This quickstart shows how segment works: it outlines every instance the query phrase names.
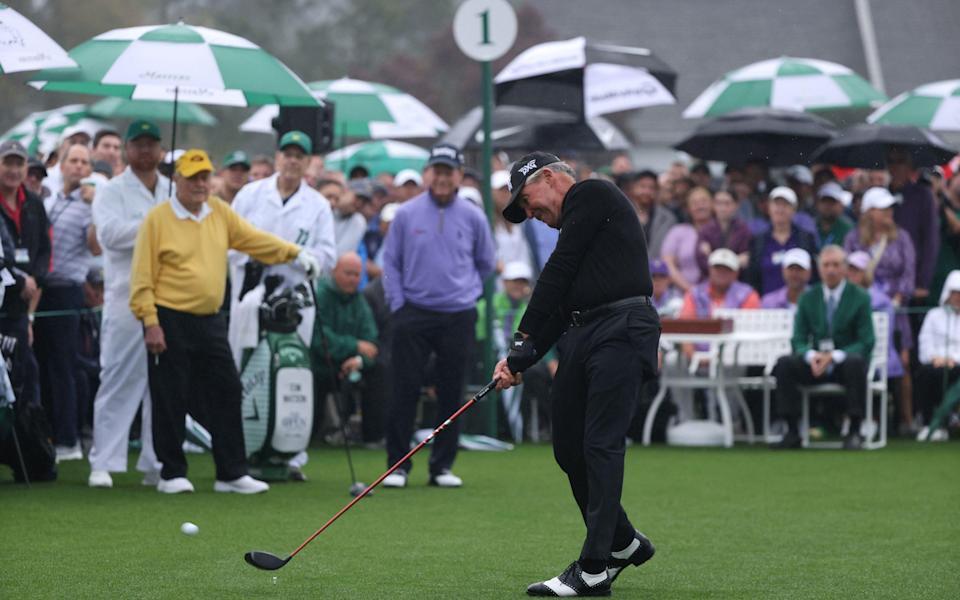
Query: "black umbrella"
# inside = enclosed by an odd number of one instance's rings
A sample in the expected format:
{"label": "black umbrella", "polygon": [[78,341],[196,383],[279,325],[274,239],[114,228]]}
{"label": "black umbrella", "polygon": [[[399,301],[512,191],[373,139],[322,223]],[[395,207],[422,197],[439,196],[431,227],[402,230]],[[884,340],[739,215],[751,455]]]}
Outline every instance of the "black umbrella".
{"label": "black umbrella", "polygon": [[928,130],[906,125],[861,124],[841,131],[839,135],[822,146],[812,158],[816,161],[844,167],[879,169],[884,168],[888,153],[891,149],[898,149],[909,154],[915,167],[930,167],[946,164],[958,153],[957,149],[950,146],[938,136]]}
{"label": "black umbrella", "polygon": [[692,135],[673,147],[698,158],[736,164],[759,161],[771,166],[784,166],[809,162],[814,151],[836,134],[829,121],[808,113],[768,108],[746,108],[717,117],[699,126]]}
{"label": "black umbrella", "polygon": [[650,106],[675,103],[676,72],[648,49],[597,43],[581,37],[568,40],[543,43],[527,49],[511,61],[495,78],[495,97],[497,105],[511,105],[565,111],[580,117],[590,117]]}
{"label": "black umbrella", "polygon": [[[624,134],[607,120],[601,117],[595,117],[582,121],[568,113],[550,110],[511,106],[496,106],[493,112],[491,138],[494,147],[509,150],[527,150],[542,149],[560,152],[573,150],[582,151],[612,151],[629,149],[631,144]],[[455,122],[441,140],[464,149],[479,148],[482,142],[482,109],[476,106]]]}

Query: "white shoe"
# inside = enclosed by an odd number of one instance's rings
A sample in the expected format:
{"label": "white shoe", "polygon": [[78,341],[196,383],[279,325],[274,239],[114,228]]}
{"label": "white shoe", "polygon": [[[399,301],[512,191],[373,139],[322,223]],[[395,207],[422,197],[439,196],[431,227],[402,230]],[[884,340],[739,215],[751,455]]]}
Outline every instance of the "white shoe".
{"label": "white shoe", "polygon": [[438,474],[431,476],[430,479],[429,484],[434,486],[450,488],[462,487],[462,479],[458,477],[448,470],[445,470]]}
{"label": "white shoe", "polygon": [[949,434],[946,428],[939,428],[934,430],[929,439],[932,442],[945,442],[949,440]]}
{"label": "white shoe", "polygon": [[186,493],[190,493],[194,492],[194,488],[191,482],[186,477],[180,477],[167,480],[161,478],[157,484],[157,490],[162,493],[171,494]]}
{"label": "white shoe", "polygon": [[105,470],[92,470],[88,479],[88,486],[92,488],[112,488],[113,484],[112,478],[109,472]]}
{"label": "white shoe", "polygon": [[928,441],[928,436],[930,432],[928,426],[925,426],[917,433],[916,440],[920,442]]}
{"label": "white shoe", "polygon": [[144,476],[141,482],[142,486],[148,486],[150,487],[157,486],[160,481],[160,471],[149,471],[144,473]]}
{"label": "white shoe", "polygon": [[74,460],[82,460],[83,456],[81,447],[79,442],[72,446],[55,446],[56,456],[56,461],[58,462]]}
{"label": "white shoe", "polygon": [[253,494],[265,492],[270,489],[268,484],[262,481],[255,479],[248,475],[247,475],[231,481],[215,481],[214,488],[214,492],[230,492],[244,494]]}
{"label": "white shoe", "polygon": [[389,475],[382,481],[382,485],[387,488],[404,488],[407,484],[407,472],[401,469],[398,469]]}

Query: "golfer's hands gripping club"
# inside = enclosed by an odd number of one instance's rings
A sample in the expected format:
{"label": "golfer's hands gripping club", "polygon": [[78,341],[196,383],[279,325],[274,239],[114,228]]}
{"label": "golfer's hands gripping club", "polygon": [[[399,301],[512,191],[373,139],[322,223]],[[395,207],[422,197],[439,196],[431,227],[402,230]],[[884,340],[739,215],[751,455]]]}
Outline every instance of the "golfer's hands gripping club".
{"label": "golfer's hands gripping club", "polygon": [[316,279],[320,274],[320,265],[316,258],[306,250],[301,250],[294,261],[305,270],[307,278],[310,280]]}
{"label": "golfer's hands gripping club", "polygon": [[496,381],[495,389],[501,391],[522,383],[522,375],[518,373],[516,374],[510,371],[507,365],[507,359],[503,358],[496,364],[492,378]]}
{"label": "golfer's hands gripping club", "polygon": [[537,363],[538,357],[533,338],[520,332],[516,332],[508,356],[498,364],[495,370],[494,377],[497,381],[497,389],[502,390],[521,383],[520,374]]}

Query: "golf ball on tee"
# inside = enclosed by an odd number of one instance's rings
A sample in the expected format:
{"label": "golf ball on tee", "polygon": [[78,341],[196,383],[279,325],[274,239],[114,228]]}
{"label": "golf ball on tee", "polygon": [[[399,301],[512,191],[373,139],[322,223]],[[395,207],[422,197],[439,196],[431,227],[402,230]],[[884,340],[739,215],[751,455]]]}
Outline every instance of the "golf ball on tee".
{"label": "golf ball on tee", "polygon": [[184,522],[180,528],[182,533],[191,536],[196,535],[199,531],[199,527],[191,522]]}

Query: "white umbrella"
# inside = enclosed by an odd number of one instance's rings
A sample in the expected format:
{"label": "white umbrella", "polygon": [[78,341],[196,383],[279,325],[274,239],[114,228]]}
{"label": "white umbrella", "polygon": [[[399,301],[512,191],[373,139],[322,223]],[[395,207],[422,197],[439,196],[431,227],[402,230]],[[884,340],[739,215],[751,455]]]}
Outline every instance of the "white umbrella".
{"label": "white umbrella", "polygon": [[80,104],[73,104],[49,110],[32,113],[23,119],[0,137],[0,141],[11,139],[19,141],[26,147],[29,153],[46,155],[56,148],[64,132],[68,127],[75,128],[85,132],[92,137],[100,130],[109,127],[107,123],[89,117],[87,106]]}
{"label": "white umbrella", "polygon": [[60,68],[77,67],[76,63],[67,54],[65,50],[34,24],[12,8],[0,2],[0,74],[52,68]]}

